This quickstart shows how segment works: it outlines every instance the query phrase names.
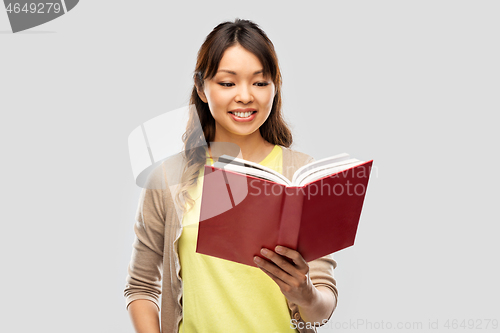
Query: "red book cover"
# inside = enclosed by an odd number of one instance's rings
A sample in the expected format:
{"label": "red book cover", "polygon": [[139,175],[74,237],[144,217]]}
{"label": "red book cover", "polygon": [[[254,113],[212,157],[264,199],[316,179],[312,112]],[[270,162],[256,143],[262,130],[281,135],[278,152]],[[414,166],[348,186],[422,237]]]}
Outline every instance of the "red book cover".
{"label": "red book cover", "polygon": [[372,160],[322,178],[300,187],[294,186],[288,187],[278,183],[211,166],[205,166],[197,246],[196,252],[256,267],[252,257],[259,255],[262,247],[274,250],[276,245],[282,245],[297,250],[308,262],[353,245],[363,204],[373,160]]}

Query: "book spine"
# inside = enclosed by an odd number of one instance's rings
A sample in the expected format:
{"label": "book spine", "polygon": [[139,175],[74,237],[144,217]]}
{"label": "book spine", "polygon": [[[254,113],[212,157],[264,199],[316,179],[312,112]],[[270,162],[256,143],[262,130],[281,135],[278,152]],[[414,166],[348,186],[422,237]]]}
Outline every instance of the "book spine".
{"label": "book spine", "polygon": [[280,218],[280,226],[278,238],[278,244],[289,248],[296,249],[297,247],[299,233],[302,214],[303,201],[304,193],[301,187],[285,187],[282,203]]}

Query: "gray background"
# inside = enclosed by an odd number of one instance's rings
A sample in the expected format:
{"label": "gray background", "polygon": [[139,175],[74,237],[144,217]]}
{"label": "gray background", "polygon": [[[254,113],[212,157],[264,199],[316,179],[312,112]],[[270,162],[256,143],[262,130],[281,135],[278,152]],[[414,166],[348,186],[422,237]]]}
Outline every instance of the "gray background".
{"label": "gray background", "polygon": [[134,221],[140,190],[134,183],[126,144],[129,133],[146,120],[187,104],[196,54],[205,37],[218,23],[238,17],[254,20],[266,31],[276,47],[284,78],[284,112],[294,131],[295,148],[319,159],[344,151],[362,160],[374,159],[377,173],[372,175],[355,245],[336,254],[338,266],[335,272],[340,292],[339,306],[325,332],[385,331],[381,325],[408,325],[398,331],[430,332],[429,321],[446,331],[468,331],[462,328],[445,330],[445,320],[473,320],[477,331],[485,332],[486,319],[500,320],[498,247],[498,131],[500,59],[499,1],[343,1],[339,2],[231,1],[188,2],[116,1],[82,1],[68,14],[26,32],[12,35],[5,10],[0,9],[0,89],[2,172],[1,198],[3,227],[0,245],[2,294],[0,332],[133,332],[122,295],[132,247]]}

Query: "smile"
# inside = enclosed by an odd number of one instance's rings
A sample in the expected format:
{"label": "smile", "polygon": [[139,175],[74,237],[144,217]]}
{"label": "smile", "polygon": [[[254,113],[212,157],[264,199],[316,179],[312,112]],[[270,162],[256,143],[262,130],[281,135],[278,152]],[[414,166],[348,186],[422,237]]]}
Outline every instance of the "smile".
{"label": "smile", "polygon": [[242,118],[246,118],[253,114],[253,113],[257,111],[250,111],[248,112],[229,112],[237,116],[238,117]]}
{"label": "smile", "polygon": [[254,119],[257,112],[258,111],[250,111],[246,112],[229,112],[234,120],[237,121],[241,122],[244,121],[250,121]]}

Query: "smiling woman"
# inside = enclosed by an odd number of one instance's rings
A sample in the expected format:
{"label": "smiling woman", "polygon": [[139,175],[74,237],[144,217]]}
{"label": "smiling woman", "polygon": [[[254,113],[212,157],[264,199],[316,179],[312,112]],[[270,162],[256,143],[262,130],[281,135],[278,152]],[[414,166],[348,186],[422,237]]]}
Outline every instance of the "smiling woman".
{"label": "smiling woman", "polygon": [[125,292],[129,312],[137,332],[161,332],[170,332],[316,332],[315,327],[326,323],[337,305],[337,290],[333,274],[336,263],[330,255],[306,263],[298,251],[281,246],[271,249],[262,248],[261,257],[254,257],[256,267],[244,265],[197,253],[196,249],[204,171],[204,165],[212,165],[216,158],[212,154],[213,143],[228,142],[238,146],[243,158],[273,169],[290,179],[297,169],[313,160],[310,156],[289,148],[292,143],[292,135],[281,115],[281,75],[274,46],[265,33],[252,21],[237,19],[233,22],[222,22],[209,34],[200,49],[194,74],[194,83],[190,101],[193,105],[183,138],[182,171],[179,176],[166,179],[172,168],[164,163],[157,179],[165,184],[181,184],[171,194],[168,186],[145,189],[142,193],[137,213],[136,236]]}

